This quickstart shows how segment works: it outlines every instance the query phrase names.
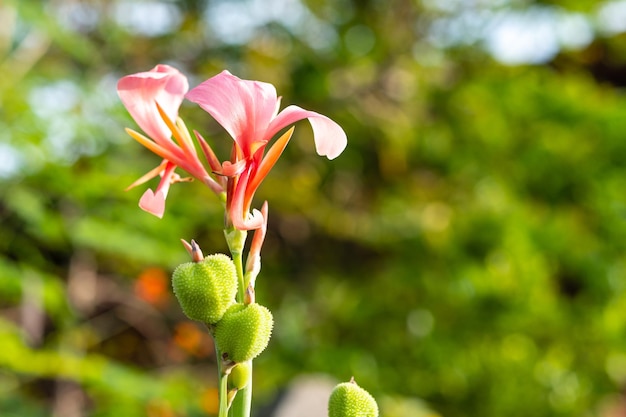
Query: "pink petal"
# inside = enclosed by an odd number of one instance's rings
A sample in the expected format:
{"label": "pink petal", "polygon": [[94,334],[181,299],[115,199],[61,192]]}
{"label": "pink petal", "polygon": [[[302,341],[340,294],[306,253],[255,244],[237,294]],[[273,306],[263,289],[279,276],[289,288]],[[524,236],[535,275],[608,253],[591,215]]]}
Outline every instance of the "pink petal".
{"label": "pink petal", "polygon": [[162,218],[164,214],[165,206],[165,196],[163,192],[159,190],[155,193],[151,189],[147,189],[142,196],[139,202],[139,207],[145,211],[158,217],[158,218]]}
{"label": "pink petal", "polygon": [[249,171],[246,170],[239,175],[234,189],[231,195],[232,199],[228,207],[228,215],[234,227],[240,230],[250,230],[257,229],[263,225],[264,219],[262,213],[257,210],[253,210],[252,214],[249,213],[249,207],[246,207],[245,202],[245,190],[246,192],[249,176]]}
{"label": "pink petal", "polygon": [[248,213],[246,219],[237,219],[233,221],[233,226],[240,230],[253,230],[261,228],[263,225],[264,219],[262,214],[258,209],[253,209],[252,213]]}
{"label": "pink petal", "polygon": [[307,118],[312,126],[317,153],[322,156],[326,156],[330,159],[334,159],[341,154],[347,145],[347,137],[344,131],[336,122],[325,116],[315,112],[305,110],[297,106],[291,105],[280,112],[267,129],[266,140],[270,140],[275,134],[283,128],[302,119]]}
{"label": "pink petal", "polygon": [[158,65],[152,70],[126,76],[119,80],[117,87],[119,97],[133,118],[145,133],[152,138],[158,141],[168,140],[171,135],[170,130],[163,121],[155,105],[156,100],[171,120],[175,120],[178,116],[178,110],[188,89],[188,83],[186,77],[175,68],[165,65]]}
{"label": "pink petal", "polygon": [[211,168],[211,170],[215,172],[221,170],[221,165],[219,160],[210,146],[202,136],[201,134],[194,130],[194,134],[196,138],[200,145],[205,157]]}
{"label": "pink petal", "polygon": [[264,137],[266,129],[276,112],[278,101],[274,86],[263,82],[243,80],[231,74],[226,70],[205,81],[187,93],[186,98],[191,101],[197,103],[203,109],[213,116],[218,123],[224,127],[237,142],[247,157],[251,155],[249,151],[255,142],[261,141]]}
{"label": "pink petal", "polygon": [[161,174],[161,179],[155,193],[149,188],[142,196],[139,202],[139,207],[148,212],[160,218],[163,217],[165,206],[165,200],[173,180],[174,172],[176,168],[176,165],[170,161],[166,161],[166,165]]}
{"label": "pink petal", "polygon": [[219,174],[228,177],[233,177],[242,173],[246,169],[247,165],[247,160],[240,160],[233,164],[229,161],[225,161],[222,165],[221,169]]}

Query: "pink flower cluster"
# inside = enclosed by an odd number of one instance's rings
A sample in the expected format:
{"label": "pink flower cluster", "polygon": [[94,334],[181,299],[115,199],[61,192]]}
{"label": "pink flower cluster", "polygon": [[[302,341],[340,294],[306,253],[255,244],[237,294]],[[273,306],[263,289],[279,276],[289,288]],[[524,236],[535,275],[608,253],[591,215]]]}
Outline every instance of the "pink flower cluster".
{"label": "pink flower cluster", "polygon": [[[159,217],[163,216],[166,197],[171,184],[187,180],[174,172],[179,167],[208,186],[218,195],[225,195],[227,216],[233,227],[240,230],[247,230],[265,228],[267,206],[263,211],[251,210],[252,199],[258,187],[274,165],[291,138],[293,127],[276,139],[267,150],[268,144],[285,127],[306,118],[312,126],[317,154],[333,159],[342,153],[347,143],[346,134],[340,126],[326,116],[291,105],[279,112],[280,100],[273,85],[258,81],[242,80],[225,70],[190,90],[187,78],[175,68],[165,65],[158,65],[152,70],[126,76],[119,80],[117,90],[123,103],[145,135],[130,129],[126,130],[133,138],[164,160],[157,167],[136,181],[129,188],[136,186],[160,175],[161,179],[155,191],[147,190],[138,202],[142,209]],[[209,145],[200,134],[194,131],[195,142],[177,112],[184,98],[197,104],[214,118],[234,139],[230,159],[221,163]],[[209,167],[200,160],[196,141]]]}

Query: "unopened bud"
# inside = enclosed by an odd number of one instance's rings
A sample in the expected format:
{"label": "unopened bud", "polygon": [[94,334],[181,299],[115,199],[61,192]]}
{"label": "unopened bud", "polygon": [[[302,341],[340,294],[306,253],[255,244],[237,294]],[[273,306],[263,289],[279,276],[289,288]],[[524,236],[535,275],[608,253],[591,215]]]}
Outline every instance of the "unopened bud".
{"label": "unopened bud", "polygon": [[237,289],[237,278],[235,266],[231,259],[222,253],[208,256],[199,262],[191,262],[180,265],[175,269],[172,278],[173,289],[185,314],[191,319],[200,321],[209,324],[215,324],[220,320],[228,308],[233,304]]}
{"label": "unopened bud", "polygon": [[237,363],[232,369],[228,377],[228,384],[230,389],[240,390],[246,387],[249,383],[251,376],[252,365],[250,361]]}
{"label": "unopened bud", "polygon": [[245,305],[240,302],[231,306],[226,312],[215,328],[215,340],[218,347],[226,359],[237,363],[244,362],[251,360],[260,354],[268,345],[273,325],[273,318],[271,313],[267,308],[256,303]]}
{"label": "unopened bud", "polygon": [[341,383],[334,388],[329,399],[328,410],[329,417],[379,417],[379,412],[378,407],[374,398],[365,390],[357,385],[352,378],[351,382]]}

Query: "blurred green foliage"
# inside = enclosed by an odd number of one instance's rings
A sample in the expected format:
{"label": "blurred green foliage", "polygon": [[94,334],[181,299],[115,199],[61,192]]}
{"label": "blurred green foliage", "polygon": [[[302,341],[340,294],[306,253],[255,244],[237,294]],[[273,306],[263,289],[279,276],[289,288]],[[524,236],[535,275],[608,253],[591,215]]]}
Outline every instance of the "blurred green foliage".
{"label": "blurred green foliage", "polygon": [[[136,208],[142,187],[124,193],[125,187],[160,161],[125,135],[123,127],[136,127],[115,95],[116,79],[167,62],[190,76],[192,86],[226,68],[238,76],[274,83],[283,100],[330,116],[345,128],[350,142],[344,154],[332,163],[315,155],[309,126],[299,124],[293,141],[256,196],[270,202],[270,222],[256,296],[275,313],[275,334],[268,349],[255,363],[255,397],[257,405],[270,402],[299,373],[325,373],[344,381],[353,376],[379,400],[384,417],[418,415],[467,416],[608,416],[622,402],[626,383],[626,243],[626,36],[609,17],[610,3],[566,1],[441,2],[326,0],[254,1],[10,1],[0,4],[0,412],[1,416],[196,416],[215,413],[214,352],[203,329],[187,322],[171,297],[167,274],[187,257],[178,239],[196,239],[206,253],[225,252],[220,206],[209,190],[193,183],[173,186],[163,221]],[[489,36],[472,30],[472,18],[492,19],[530,11],[597,22],[589,41],[556,51],[539,63],[505,66],[489,55]],[[196,107],[186,104],[181,111],[190,127],[201,131],[225,158],[231,143],[225,132]]]}

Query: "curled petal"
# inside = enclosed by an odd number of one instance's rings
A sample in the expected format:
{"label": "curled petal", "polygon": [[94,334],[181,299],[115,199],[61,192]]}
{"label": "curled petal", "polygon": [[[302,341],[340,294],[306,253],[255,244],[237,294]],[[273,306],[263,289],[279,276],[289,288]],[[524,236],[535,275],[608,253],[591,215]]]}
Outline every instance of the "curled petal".
{"label": "curled petal", "polygon": [[[258,209],[253,209],[251,213],[247,213],[245,218],[242,216],[238,216],[234,215],[232,218],[232,223],[235,228],[239,230],[253,230],[261,228],[263,226],[264,220],[262,213]],[[232,214],[237,214],[236,212]]]}
{"label": "curled petal", "polygon": [[325,116],[315,112],[306,110],[296,106],[292,105],[287,107],[277,115],[268,128],[266,134],[266,139],[270,139],[279,131],[283,128],[297,121],[307,118],[312,126],[315,144],[317,153],[322,156],[326,156],[330,159],[334,159],[342,153],[347,144],[347,137],[344,131],[336,122]]}
{"label": "curled petal", "polygon": [[257,209],[253,209],[251,214],[250,212],[242,225],[242,230],[254,230],[263,227],[264,222],[264,218],[261,212]]}
{"label": "curled petal", "polygon": [[246,286],[254,288],[256,278],[261,270],[261,257],[260,255],[262,246],[266,235],[268,218],[268,204],[265,200],[261,210],[261,214],[263,217],[263,224],[259,228],[255,230],[246,264],[245,280]]}
{"label": "curled petal", "polygon": [[225,161],[222,165],[221,172],[220,170],[219,174],[227,177],[233,177],[242,173],[246,169],[247,165],[247,160],[241,160],[234,163],[229,162],[231,161]]}
{"label": "curled petal", "polygon": [[[260,212],[260,213],[263,218],[263,222],[260,228],[257,229],[254,234],[249,252],[251,257],[257,256],[260,257],[261,250],[265,237],[267,229],[268,215],[268,205],[267,201],[265,201]],[[258,210],[255,210],[256,213],[259,213]]]}

